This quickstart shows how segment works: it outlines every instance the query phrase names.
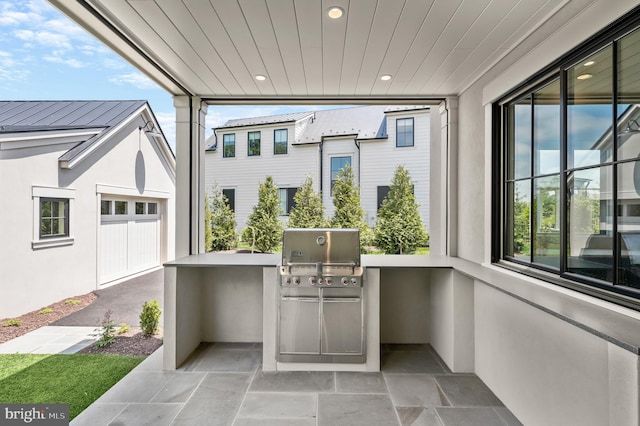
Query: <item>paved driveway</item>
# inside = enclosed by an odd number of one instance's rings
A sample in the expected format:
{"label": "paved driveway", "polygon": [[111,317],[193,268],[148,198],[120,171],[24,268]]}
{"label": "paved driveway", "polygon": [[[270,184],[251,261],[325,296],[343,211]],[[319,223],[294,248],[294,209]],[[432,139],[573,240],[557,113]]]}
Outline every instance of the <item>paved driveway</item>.
{"label": "paved driveway", "polygon": [[[50,325],[57,326],[100,326],[106,311],[111,308],[111,318],[117,326],[124,322],[133,327],[139,327],[139,318],[144,302],[156,299],[163,308],[163,268],[103,289],[95,291],[97,298],[93,303],[85,308],[55,322]],[[163,319],[161,316],[161,325]]]}

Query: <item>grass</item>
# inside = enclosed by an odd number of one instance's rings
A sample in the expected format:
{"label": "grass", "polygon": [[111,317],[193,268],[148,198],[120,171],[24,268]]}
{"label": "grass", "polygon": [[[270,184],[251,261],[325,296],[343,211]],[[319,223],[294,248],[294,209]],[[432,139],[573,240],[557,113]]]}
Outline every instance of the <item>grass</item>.
{"label": "grass", "polygon": [[99,355],[82,354],[56,355],[18,354],[0,355],[0,403],[50,403],[69,404],[71,420],[75,417],[122,378],[146,357],[139,356]]}

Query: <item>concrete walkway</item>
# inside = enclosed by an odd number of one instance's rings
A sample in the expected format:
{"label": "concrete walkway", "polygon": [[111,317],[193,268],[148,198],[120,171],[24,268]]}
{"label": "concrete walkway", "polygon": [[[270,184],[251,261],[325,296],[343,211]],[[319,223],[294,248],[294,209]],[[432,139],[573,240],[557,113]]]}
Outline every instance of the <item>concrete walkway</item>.
{"label": "concrete walkway", "polygon": [[[123,322],[132,327],[139,327],[139,316],[144,302],[156,299],[163,308],[163,268],[130,279],[115,285],[96,291],[97,299],[90,305],[53,323],[49,326],[42,327],[4,343],[0,344],[0,354],[24,353],[43,354],[68,354],[77,352],[96,341],[99,336],[94,336],[101,324],[105,313],[110,308],[112,312],[111,318],[118,327]],[[162,315],[159,324],[164,324]]]}

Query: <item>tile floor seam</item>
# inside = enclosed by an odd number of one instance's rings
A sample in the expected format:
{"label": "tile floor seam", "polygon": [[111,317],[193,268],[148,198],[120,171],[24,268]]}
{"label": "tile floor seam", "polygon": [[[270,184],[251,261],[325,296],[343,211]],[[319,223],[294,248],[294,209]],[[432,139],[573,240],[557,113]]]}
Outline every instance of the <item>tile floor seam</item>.
{"label": "tile floor seam", "polygon": [[433,380],[438,390],[441,401],[441,404],[449,404],[447,405],[440,405],[443,406],[447,406],[452,407],[453,405],[449,398],[444,391],[441,386],[437,379],[436,379],[434,375],[434,380]]}
{"label": "tile floor seam", "polygon": [[255,366],[250,379],[244,392],[242,398],[240,402],[236,408],[234,414],[232,418],[232,425],[236,424],[239,417],[240,410],[245,402],[248,394],[259,369],[260,369],[260,366]]}
{"label": "tile floor seam", "polygon": [[[209,374],[205,372],[200,380],[193,389],[189,395],[182,404],[183,408],[177,412],[176,417],[180,414],[186,405],[190,400],[192,398],[196,391],[201,385],[207,376]],[[185,372],[185,374],[192,374],[192,372]],[[181,373],[177,373],[175,374],[179,374]]]}

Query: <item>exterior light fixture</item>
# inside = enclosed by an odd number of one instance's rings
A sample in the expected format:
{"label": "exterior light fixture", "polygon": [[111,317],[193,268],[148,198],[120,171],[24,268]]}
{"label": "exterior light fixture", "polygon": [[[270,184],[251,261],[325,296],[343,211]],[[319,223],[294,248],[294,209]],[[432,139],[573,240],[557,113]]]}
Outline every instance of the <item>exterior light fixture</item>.
{"label": "exterior light fixture", "polygon": [[161,132],[155,128],[155,123],[154,125],[153,121],[149,120],[143,126],[139,126],[139,131],[144,131],[147,135],[151,136],[162,137],[163,136]]}
{"label": "exterior light fixture", "polygon": [[259,74],[255,76],[255,79],[259,81],[264,81],[266,80],[266,76]]}
{"label": "exterior light fixture", "polygon": [[586,62],[582,65],[586,67],[588,66],[591,66],[595,64],[595,61],[594,60],[590,60]]}
{"label": "exterior light fixture", "polygon": [[578,75],[576,78],[579,80],[585,80],[589,79],[593,77],[593,75],[588,73],[586,73],[584,74]]}
{"label": "exterior light fixture", "polygon": [[343,16],[344,12],[342,8],[335,6],[328,9],[327,14],[331,19],[338,19]]}
{"label": "exterior light fixture", "polygon": [[387,74],[380,76],[380,80],[385,81],[387,81],[391,79],[392,77],[391,75]]}

